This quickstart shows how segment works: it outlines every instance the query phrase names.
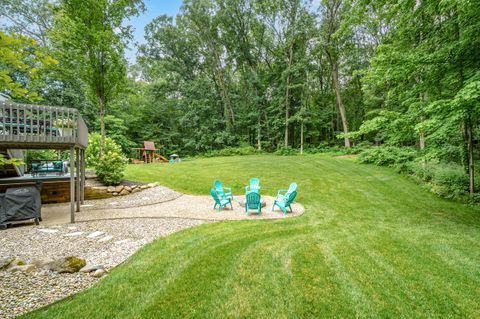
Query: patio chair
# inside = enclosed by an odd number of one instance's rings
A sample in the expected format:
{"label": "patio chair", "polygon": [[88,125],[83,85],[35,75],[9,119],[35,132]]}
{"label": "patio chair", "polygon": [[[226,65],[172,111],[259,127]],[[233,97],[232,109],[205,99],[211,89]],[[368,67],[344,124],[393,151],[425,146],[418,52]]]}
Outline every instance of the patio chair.
{"label": "patio chair", "polygon": [[284,198],[288,199],[289,195],[293,192],[297,190],[297,185],[294,181],[293,183],[291,183],[288,189],[288,190],[283,189],[278,191],[277,196],[277,198]]}
{"label": "patio chair", "polygon": [[229,199],[227,198],[233,199],[232,190],[231,188],[223,187],[221,182],[219,180],[215,180],[214,185],[216,191],[220,198],[225,199]]}
{"label": "patio chair", "polygon": [[251,192],[246,194],[245,207],[246,214],[248,217],[248,213],[249,209],[255,209],[258,211],[258,215],[261,215],[262,204],[262,200],[260,194],[256,193],[258,192]]}
{"label": "patio chair", "polygon": [[226,199],[226,198],[223,199],[219,198],[217,192],[215,191],[216,190],[212,188],[211,187],[210,192],[215,202],[214,209],[216,209],[218,205],[218,211],[230,204],[231,208],[233,209],[232,203],[230,198]]}
{"label": "patio chair", "polygon": [[250,193],[251,192],[259,193],[260,189],[260,185],[259,184],[260,182],[258,178],[251,178],[250,181],[250,185],[248,186],[246,186],[246,194]]}
{"label": "patio chair", "polygon": [[297,193],[295,190],[288,195],[288,198],[282,197],[278,197],[274,202],[272,207],[272,211],[274,211],[275,206],[278,206],[283,212],[285,216],[286,214],[286,209],[289,208],[290,208],[290,212],[293,212],[291,205],[297,195]]}

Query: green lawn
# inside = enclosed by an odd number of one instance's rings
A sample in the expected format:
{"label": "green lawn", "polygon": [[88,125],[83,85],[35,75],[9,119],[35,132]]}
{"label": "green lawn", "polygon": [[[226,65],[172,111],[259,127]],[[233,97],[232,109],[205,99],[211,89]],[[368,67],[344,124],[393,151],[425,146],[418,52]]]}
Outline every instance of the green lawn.
{"label": "green lawn", "polygon": [[436,197],[412,182],[388,169],[356,164],[352,160],[323,156],[284,157],[270,156],[250,156],[204,159],[175,164],[159,164],[128,166],[126,178],[141,181],[156,181],[180,191],[196,194],[206,194],[214,179],[219,178],[237,194],[241,194],[250,177],[259,177],[265,193],[272,195],[293,181],[299,184],[299,201],[305,205],[306,213],[301,217],[275,221],[249,221],[212,223],[177,233],[147,245],[93,288],[45,309],[28,314],[27,318],[323,318],[381,317],[386,318],[464,317],[480,318],[480,209],[471,208]]}

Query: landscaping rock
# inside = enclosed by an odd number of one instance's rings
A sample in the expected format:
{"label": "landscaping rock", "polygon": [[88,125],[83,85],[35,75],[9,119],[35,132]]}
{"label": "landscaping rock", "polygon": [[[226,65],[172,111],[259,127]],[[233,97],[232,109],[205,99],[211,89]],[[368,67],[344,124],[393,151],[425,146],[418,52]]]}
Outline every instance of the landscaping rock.
{"label": "landscaping rock", "polygon": [[80,231],[78,232],[74,232],[63,235],[66,237],[75,237],[80,236],[84,234],[84,232]]}
{"label": "landscaping rock", "polygon": [[35,265],[31,264],[26,264],[28,265],[22,265],[10,267],[9,270],[11,272],[15,272],[19,271],[24,272],[31,272],[36,268]]}
{"label": "landscaping rock", "polygon": [[156,182],[152,183],[147,184],[148,188],[153,188],[158,186],[159,184]]}
{"label": "landscaping rock", "polygon": [[116,191],[116,188],[113,186],[108,186],[107,189],[108,192],[112,193]]}
{"label": "landscaping rock", "polygon": [[102,191],[109,192],[109,187],[105,186],[93,186],[92,189],[98,191]]}
{"label": "landscaping rock", "polygon": [[112,193],[113,196],[117,196],[120,195],[116,192]]}
{"label": "landscaping rock", "polygon": [[102,277],[106,272],[105,269],[98,269],[93,273],[93,277],[98,278]]}
{"label": "landscaping rock", "polygon": [[129,187],[133,190],[137,188],[139,186],[135,184],[136,185],[132,185]]}
{"label": "landscaping rock", "polygon": [[118,194],[121,195],[127,195],[131,193],[127,190],[125,189],[124,189]]}
{"label": "landscaping rock", "polygon": [[115,192],[120,193],[124,188],[124,186],[120,185],[119,185],[115,187]]}
{"label": "landscaping rock", "polygon": [[137,187],[137,188],[132,189],[132,193],[135,193],[141,191],[141,189]]}
{"label": "landscaping rock", "polygon": [[84,259],[74,256],[68,256],[70,257],[61,258],[56,260],[50,264],[49,269],[56,272],[61,273],[72,273],[77,272],[81,269],[86,266],[86,262]]}
{"label": "landscaping rock", "polygon": [[98,240],[98,242],[105,242],[109,241],[114,237],[110,235],[108,235]]}
{"label": "landscaping rock", "polygon": [[45,268],[49,268],[50,266],[54,261],[53,259],[39,259],[32,261],[32,263],[36,268],[40,269]]}
{"label": "landscaping rock", "polygon": [[150,188],[148,185],[143,185],[139,187],[141,188],[139,189],[143,189],[142,190]]}
{"label": "landscaping rock", "polygon": [[17,266],[21,266],[26,265],[26,262],[25,261],[21,259],[16,257],[16,258],[13,259],[8,266],[8,268],[11,268]]}
{"label": "landscaping rock", "polygon": [[2,270],[8,267],[11,263],[11,262],[15,260],[15,258],[11,257],[7,257],[3,258],[0,258],[0,270]]}
{"label": "landscaping rock", "polygon": [[58,231],[58,229],[38,229],[39,232],[41,232],[49,234],[57,233]]}
{"label": "landscaping rock", "polygon": [[128,191],[129,192],[133,191],[131,190],[133,189],[129,186],[124,186],[124,190]]}
{"label": "landscaping rock", "polygon": [[95,238],[104,234],[106,233],[102,231],[96,231],[91,233],[86,237],[89,238]]}
{"label": "landscaping rock", "polygon": [[88,265],[88,264],[81,269],[80,268],[80,272],[87,273],[93,272],[99,270],[104,269],[104,266],[102,265]]}

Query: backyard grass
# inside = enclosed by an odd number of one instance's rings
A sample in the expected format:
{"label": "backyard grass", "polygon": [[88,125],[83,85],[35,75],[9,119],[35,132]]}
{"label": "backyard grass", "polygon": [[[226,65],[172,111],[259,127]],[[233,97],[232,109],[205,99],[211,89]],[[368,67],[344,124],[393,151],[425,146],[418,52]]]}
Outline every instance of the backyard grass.
{"label": "backyard grass", "polygon": [[26,315],[26,318],[337,318],[416,318],[437,317],[480,318],[480,210],[442,199],[423,190],[420,186],[388,169],[356,164],[353,160],[324,156],[281,157],[257,156],[213,158],[173,164],[157,164],[128,166],[127,179],[150,182],[155,181],[183,192],[206,195],[215,178],[219,178],[237,194],[242,194],[250,177],[260,177],[263,194],[274,195],[279,188],[287,188],[291,181],[298,182],[298,200],[306,206],[306,213],[301,217],[275,221],[248,221],[211,223],[177,233],[149,244],[91,289],[46,308]]}

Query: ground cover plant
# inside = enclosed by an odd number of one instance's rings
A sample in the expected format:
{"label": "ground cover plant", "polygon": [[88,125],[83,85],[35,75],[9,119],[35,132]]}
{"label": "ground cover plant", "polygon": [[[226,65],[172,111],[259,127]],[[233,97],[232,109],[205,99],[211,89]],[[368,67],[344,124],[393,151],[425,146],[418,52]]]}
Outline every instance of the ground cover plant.
{"label": "ground cover plant", "polygon": [[206,195],[215,178],[219,178],[237,194],[241,194],[250,177],[260,177],[263,194],[275,195],[277,189],[286,187],[292,180],[299,184],[299,201],[305,205],[306,213],[301,217],[276,221],[245,221],[212,223],[177,233],[147,245],[90,290],[41,310],[28,314],[24,318],[292,318],[358,317],[409,318],[443,317],[474,318],[480,317],[480,274],[478,268],[480,257],[480,209],[441,199],[389,168],[357,164],[353,160],[324,155],[289,156],[255,155],[197,159],[188,162],[167,164],[129,165],[126,171],[126,178],[148,182],[156,181],[180,191]]}

